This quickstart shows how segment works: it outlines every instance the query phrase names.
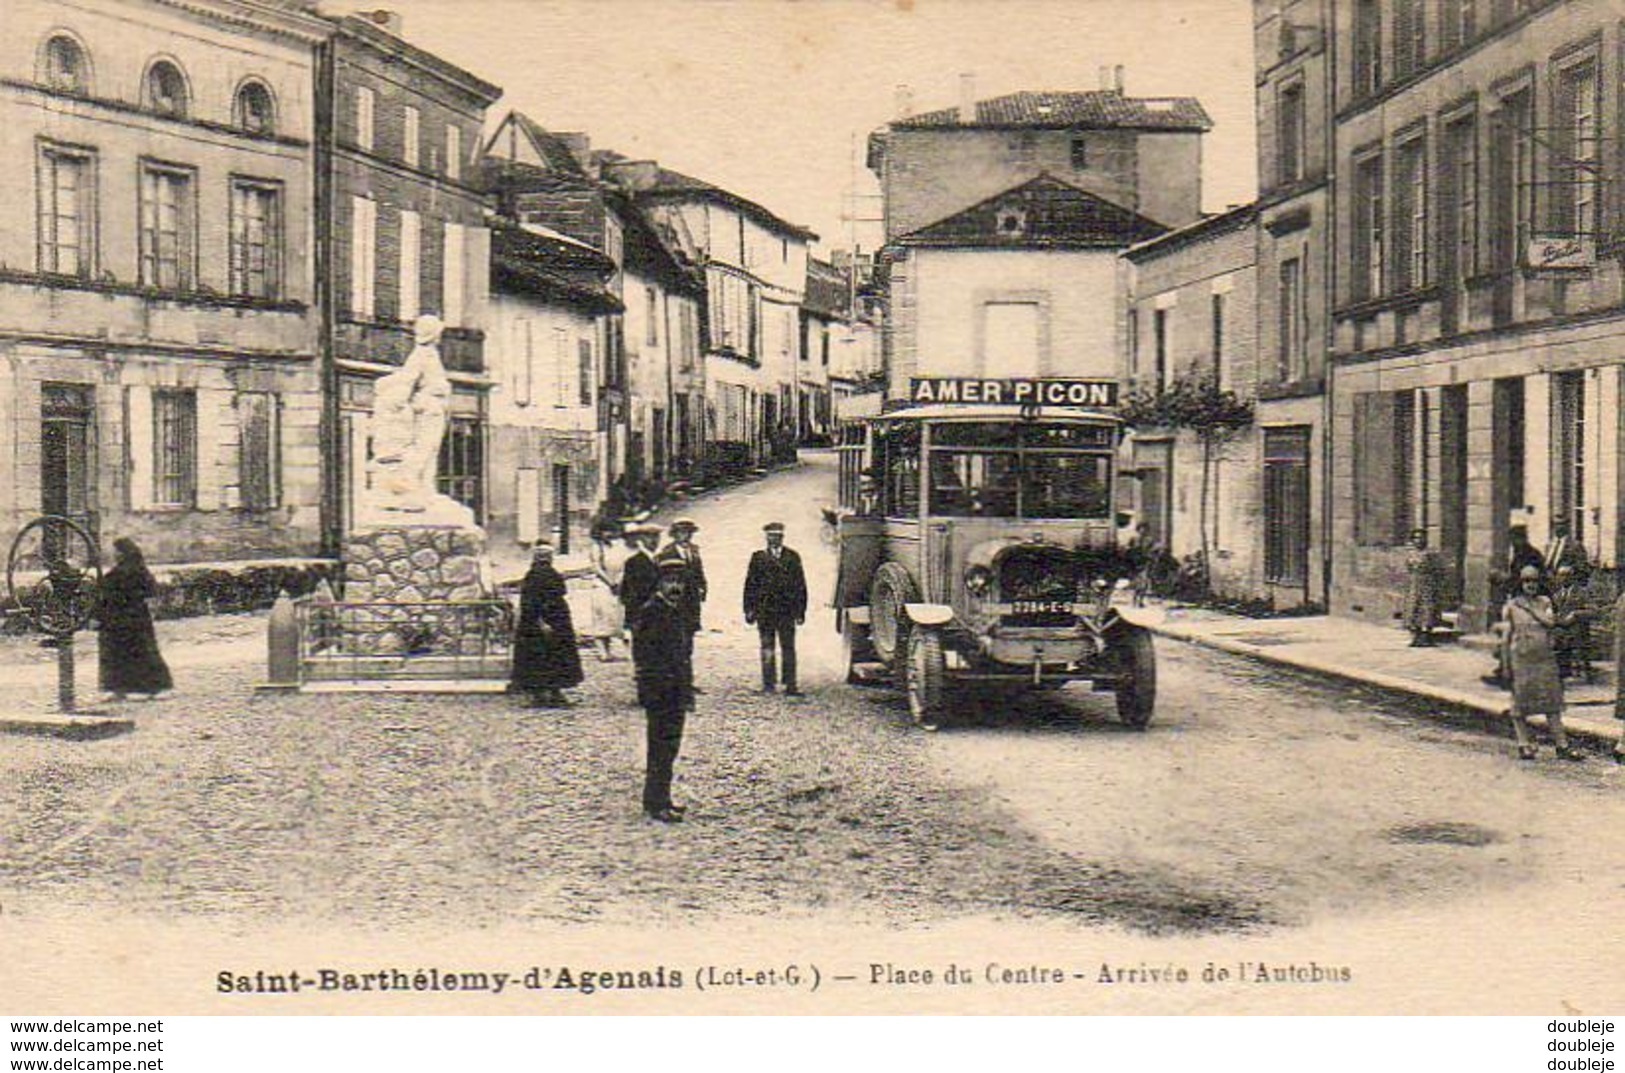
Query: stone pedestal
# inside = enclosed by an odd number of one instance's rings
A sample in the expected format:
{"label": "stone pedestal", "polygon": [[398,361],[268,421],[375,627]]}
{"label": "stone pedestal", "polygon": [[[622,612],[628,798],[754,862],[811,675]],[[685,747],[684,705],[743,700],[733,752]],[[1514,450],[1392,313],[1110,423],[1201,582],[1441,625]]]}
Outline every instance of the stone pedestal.
{"label": "stone pedestal", "polygon": [[491,596],[481,569],[487,539],[479,527],[423,526],[393,524],[360,529],[348,535],[344,552],[344,604],[386,604],[375,609],[346,609],[349,620],[341,626],[344,649],[362,655],[399,655],[466,654],[477,650],[481,640],[470,633],[478,624],[457,608],[423,608],[426,603],[488,600]]}
{"label": "stone pedestal", "polygon": [[477,528],[396,525],[360,530],[348,536],[344,556],[345,602],[376,602],[409,603],[452,600],[477,600],[489,596],[482,584],[480,564],[485,551],[485,533]]}

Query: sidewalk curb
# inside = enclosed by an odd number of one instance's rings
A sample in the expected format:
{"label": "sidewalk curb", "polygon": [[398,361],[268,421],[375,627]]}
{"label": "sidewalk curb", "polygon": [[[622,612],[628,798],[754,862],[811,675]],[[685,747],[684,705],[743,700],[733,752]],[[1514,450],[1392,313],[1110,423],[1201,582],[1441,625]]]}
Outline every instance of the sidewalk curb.
{"label": "sidewalk curb", "polygon": [[[1172,624],[1146,624],[1145,628],[1158,636],[1332,679],[1359,684],[1398,696],[1421,698],[1482,715],[1498,723],[1510,720],[1510,703],[1488,703],[1480,697],[1463,691],[1368,670],[1357,671],[1345,665],[1300,655],[1292,656],[1265,647],[1208,635]],[[1565,718],[1565,728],[1570,736],[1611,746],[1620,740],[1620,731],[1599,724],[1595,717]],[[1538,715],[1531,721],[1544,722]]]}

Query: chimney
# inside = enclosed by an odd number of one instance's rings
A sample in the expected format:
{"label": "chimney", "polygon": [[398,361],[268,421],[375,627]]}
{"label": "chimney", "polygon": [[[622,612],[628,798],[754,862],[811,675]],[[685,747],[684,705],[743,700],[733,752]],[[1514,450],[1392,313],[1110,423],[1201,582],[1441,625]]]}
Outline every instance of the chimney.
{"label": "chimney", "polygon": [[908,84],[898,84],[895,88],[895,119],[900,120],[910,118],[913,113],[913,90]]}
{"label": "chimney", "polygon": [[604,162],[605,177],[630,192],[638,192],[652,188],[659,177],[659,164],[651,160],[615,160]]}
{"label": "chimney", "polygon": [[960,123],[975,123],[977,118],[975,76],[974,72],[964,72],[959,75],[959,99],[958,114]]}
{"label": "chimney", "polygon": [[1124,94],[1125,82],[1125,69],[1123,65],[1119,64],[1113,68],[1113,87],[1119,95]]}
{"label": "chimney", "polygon": [[559,142],[565,146],[583,170],[591,174],[592,170],[592,160],[589,135],[583,132],[559,132],[554,135]]}
{"label": "chimney", "polygon": [[357,12],[356,17],[362,19],[383,30],[397,37],[404,38],[403,18],[398,12],[387,9],[377,9],[372,11]]}

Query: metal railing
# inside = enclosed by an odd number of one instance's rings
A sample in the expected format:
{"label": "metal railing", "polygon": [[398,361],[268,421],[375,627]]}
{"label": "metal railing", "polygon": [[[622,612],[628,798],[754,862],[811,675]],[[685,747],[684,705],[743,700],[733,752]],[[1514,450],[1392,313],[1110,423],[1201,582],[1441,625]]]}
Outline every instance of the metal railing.
{"label": "metal railing", "polygon": [[296,603],[299,629],[299,665],[301,682],[417,681],[430,680],[505,680],[509,675],[514,618],[513,607],[505,600],[390,602],[318,602],[307,598]]}

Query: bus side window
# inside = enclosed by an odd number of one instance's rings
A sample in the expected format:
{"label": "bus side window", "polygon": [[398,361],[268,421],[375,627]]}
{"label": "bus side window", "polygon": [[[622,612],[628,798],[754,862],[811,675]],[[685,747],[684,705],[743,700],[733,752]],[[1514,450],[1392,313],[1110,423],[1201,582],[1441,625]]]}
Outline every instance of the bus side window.
{"label": "bus side window", "polygon": [[920,503],[920,439],[918,428],[906,425],[886,435],[883,458],[884,472],[884,514],[889,517],[906,518],[918,518]]}

